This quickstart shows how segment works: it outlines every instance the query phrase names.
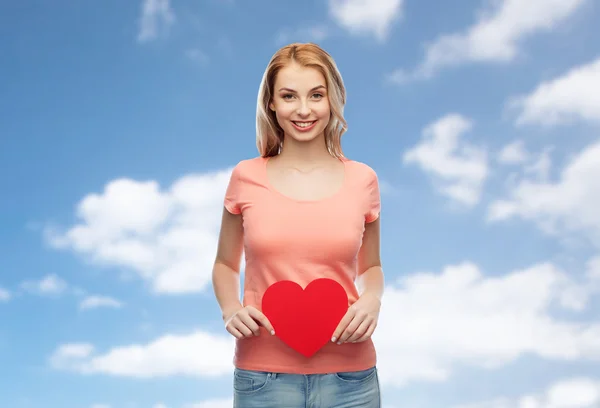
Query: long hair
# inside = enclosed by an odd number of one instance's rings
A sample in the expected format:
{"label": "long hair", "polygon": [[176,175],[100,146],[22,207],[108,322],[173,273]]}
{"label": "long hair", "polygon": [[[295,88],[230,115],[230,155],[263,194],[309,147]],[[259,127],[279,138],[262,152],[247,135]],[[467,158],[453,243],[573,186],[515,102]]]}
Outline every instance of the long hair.
{"label": "long hair", "polygon": [[305,67],[314,68],[321,72],[326,80],[331,114],[329,122],[325,129],[324,133],[327,149],[332,156],[339,158],[344,158],[341,146],[341,137],[347,129],[347,124],[343,116],[343,112],[346,101],[346,92],[342,77],[331,55],[314,43],[293,43],[278,50],[272,57],[263,75],[258,94],[256,117],[256,142],[259,153],[262,157],[276,156],[281,150],[284,139],[283,129],[279,126],[275,113],[268,107],[273,97],[273,90],[277,73],[284,67],[293,62]]}

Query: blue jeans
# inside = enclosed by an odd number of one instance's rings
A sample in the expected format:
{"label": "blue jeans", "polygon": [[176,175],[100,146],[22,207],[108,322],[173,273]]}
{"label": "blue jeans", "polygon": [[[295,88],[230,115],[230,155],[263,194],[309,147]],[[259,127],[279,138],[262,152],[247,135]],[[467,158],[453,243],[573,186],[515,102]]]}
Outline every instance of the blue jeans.
{"label": "blue jeans", "polygon": [[236,368],[234,372],[234,408],[381,408],[380,390],[377,369],[374,367],[363,371],[305,375],[299,374],[285,374],[244,370]]}

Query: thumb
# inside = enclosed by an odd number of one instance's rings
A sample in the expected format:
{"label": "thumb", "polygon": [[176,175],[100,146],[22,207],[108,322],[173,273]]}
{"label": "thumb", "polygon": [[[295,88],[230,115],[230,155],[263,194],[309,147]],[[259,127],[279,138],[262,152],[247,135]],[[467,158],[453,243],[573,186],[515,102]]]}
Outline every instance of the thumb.
{"label": "thumb", "polygon": [[339,323],[332,337],[332,342],[334,342],[339,339],[339,338],[345,330],[354,316],[353,310],[349,309]]}
{"label": "thumb", "polygon": [[250,312],[251,317],[259,321],[261,325],[273,335],[275,334],[274,328],[273,327],[267,317],[260,311],[254,308],[253,308],[249,310]]}

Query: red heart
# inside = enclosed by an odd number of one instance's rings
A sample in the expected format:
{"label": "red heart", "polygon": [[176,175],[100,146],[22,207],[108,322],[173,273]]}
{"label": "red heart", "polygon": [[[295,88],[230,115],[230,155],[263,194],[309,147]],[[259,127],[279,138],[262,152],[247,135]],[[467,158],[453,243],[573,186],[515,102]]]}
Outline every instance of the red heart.
{"label": "red heart", "polygon": [[266,290],[262,300],[262,311],[272,324],[277,336],[290,347],[307,357],[311,357],[329,341],[338,325],[348,309],[348,297],[346,292],[340,284],[333,280],[325,278],[313,280],[304,290],[297,283],[290,281],[280,281],[273,284]]}

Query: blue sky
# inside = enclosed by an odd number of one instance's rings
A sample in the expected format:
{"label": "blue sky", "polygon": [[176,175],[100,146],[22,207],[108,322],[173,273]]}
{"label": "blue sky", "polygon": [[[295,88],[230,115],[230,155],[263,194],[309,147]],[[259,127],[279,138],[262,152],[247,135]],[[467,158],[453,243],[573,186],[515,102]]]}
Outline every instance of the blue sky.
{"label": "blue sky", "polygon": [[335,57],[347,86],[349,131],[342,137],[345,154],[376,169],[383,187],[382,252],[387,288],[376,338],[385,408],[588,408],[600,406],[600,182],[600,46],[594,28],[600,17],[599,3],[589,0],[464,0],[459,3],[427,0],[337,0],[306,2],[116,0],[99,2],[0,2],[0,211],[0,407],[91,408],[230,408],[232,340],[225,331],[209,284],[224,190],[233,164],[256,155],[254,119],[259,82],[269,58],[280,46],[293,41],[316,41]]}

